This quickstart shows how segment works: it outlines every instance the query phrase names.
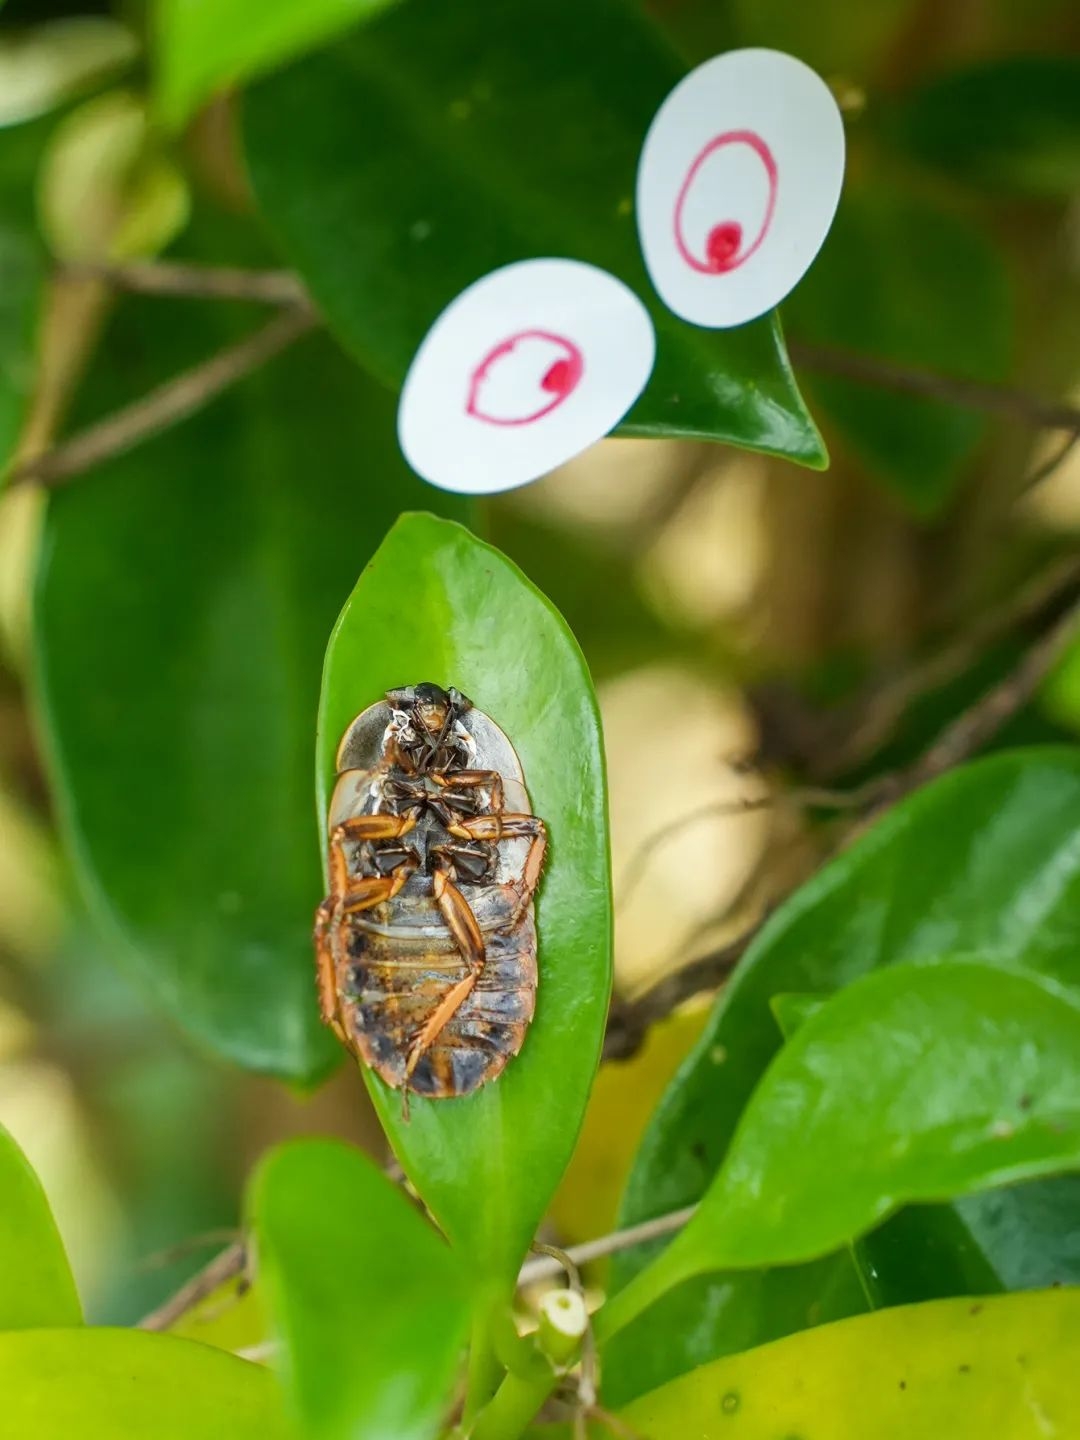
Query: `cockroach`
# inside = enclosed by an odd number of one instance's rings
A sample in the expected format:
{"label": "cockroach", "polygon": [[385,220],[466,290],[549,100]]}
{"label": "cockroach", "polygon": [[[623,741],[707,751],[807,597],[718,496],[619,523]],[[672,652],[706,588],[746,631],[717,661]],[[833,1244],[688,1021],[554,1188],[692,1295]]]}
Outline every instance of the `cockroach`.
{"label": "cockroach", "polygon": [[337,752],[337,779],[327,816],[329,893],[317,909],[315,928],[317,986],[322,1017],[345,1046],[402,1095],[406,1115],[409,1092],[432,1099],[465,1096],[498,1076],[521,1048],[536,1005],[537,959],[534,901],[547,845],[546,825],[531,809],[521,765],[509,739],[493,720],[456,689],[425,682],[390,690],[350,722]]}

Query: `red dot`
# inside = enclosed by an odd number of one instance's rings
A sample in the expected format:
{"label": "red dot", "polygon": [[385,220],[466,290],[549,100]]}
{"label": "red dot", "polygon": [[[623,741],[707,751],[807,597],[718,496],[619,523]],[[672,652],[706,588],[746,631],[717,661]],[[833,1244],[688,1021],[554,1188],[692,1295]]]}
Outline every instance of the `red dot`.
{"label": "red dot", "polygon": [[578,383],[582,373],[582,364],[580,356],[576,355],[555,361],[547,371],[540,382],[541,387],[544,391],[564,397],[570,393]]}
{"label": "red dot", "polygon": [[732,267],[737,259],[743,236],[742,226],[737,221],[728,221],[715,226],[710,230],[706,243],[706,251],[710,269],[716,272],[722,272]]}

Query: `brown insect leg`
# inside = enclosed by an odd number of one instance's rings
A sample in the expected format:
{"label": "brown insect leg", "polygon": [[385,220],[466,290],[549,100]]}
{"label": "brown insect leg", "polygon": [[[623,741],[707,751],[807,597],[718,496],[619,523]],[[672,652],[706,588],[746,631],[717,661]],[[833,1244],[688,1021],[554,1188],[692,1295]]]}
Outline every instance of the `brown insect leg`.
{"label": "brown insect leg", "polygon": [[526,857],[521,884],[514,887],[520,897],[506,928],[510,928],[519,922],[532,899],[538,886],[547,847],[547,831],[543,820],[533,815],[509,813],[465,818],[448,829],[457,838],[496,841],[501,839],[531,837],[531,843]]}
{"label": "brown insect leg", "polygon": [[428,1050],[474,988],[479,971],[472,971],[466,977],[455,985],[446,995],[418,1033],[411,1045],[405,1071],[405,1082],[406,1086],[423,1054]]}
{"label": "brown insect leg", "polygon": [[[483,967],[486,953],[484,941],[474,914],[465,898],[453,883],[446,871],[439,869],[434,874],[434,894],[448,928],[469,968],[469,974],[451,988],[424,1024],[411,1044],[405,1070],[404,1087],[406,1096],[410,1079],[421,1059],[473,990]],[[407,1100],[403,1098],[403,1117],[408,1118]]]}
{"label": "brown insect leg", "polygon": [[358,842],[397,838],[410,832],[415,826],[420,810],[414,809],[401,816],[386,814],[356,816],[342,822],[331,832],[329,852],[332,894],[341,898],[342,913],[353,913],[370,908],[394,897],[419,865],[415,855],[399,864],[388,876],[355,876],[350,874],[343,844],[348,841]]}
{"label": "brown insect leg", "polygon": [[504,802],[503,776],[497,771],[475,770],[462,770],[441,775],[432,773],[431,779],[442,788],[456,789],[489,788],[492,794],[492,811],[501,812]]}
{"label": "brown insect leg", "polygon": [[414,828],[420,812],[417,806],[399,816],[389,813],[383,813],[355,816],[345,820],[335,827],[330,837],[331,843],[339,846],[346,841],[358,842],[381,839],[398,838],[408,833]]}
{"label": "brown insect leg", "polygon": [[472,910],[462,893],[451,881],[446,871],[439,869],[434,876],[434,896],[449,930],[466,963],[472,972],[478,972],[483,965],[486,951],[484,941],[478,923]]}
{"label": "brown insect leg", "polygon": [[331,1028],[342,1043],[347,1040],[337,1012],[338,1005],[334,962],[331,945],[331,924],[335,909],[334,901],[327,897],[316,910],[314,934],[316,954],[316,983],[322,1022]]}
{"label": "brown insect leg", "polygon": [[341,904],[342,913],[349,914],[366,910],[395,897],[418,866],[418,860],[414,855],[400,864],[387,876],[350,877]]}

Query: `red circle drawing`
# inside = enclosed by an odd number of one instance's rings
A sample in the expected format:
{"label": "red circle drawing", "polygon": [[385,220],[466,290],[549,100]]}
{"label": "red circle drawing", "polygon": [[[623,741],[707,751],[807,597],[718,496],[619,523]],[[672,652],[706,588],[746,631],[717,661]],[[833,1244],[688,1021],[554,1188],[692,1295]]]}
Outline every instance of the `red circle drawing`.
{"label": "red circle drawing", "polygon": [[[532,423],[551,413],[574,391],[584,372],[584,359],[580,348],[566,337],[545,331],[529,329],[516,333],[494,347],[471,374],[466,407],[467,414],[486,423],[502,426],[518,426]],[[494,368],[514,351],[515,347],[525,340],[541,340],[557,347],[561,353],[553,361],[538,382],[539,389],[547,397],[539,408],[514,416],[492,414],[483,408],[481,390]]]}
{"label": "red circle drawing", "polygon": [[[778,172],[774,157],[765,142],[754,131],[740,130],[727,132],[713,138],[698,154],[684,179],[677,197],[674,214],[674,237],[676,246],[683,260],[697,272],[711,275],[724,274],[738,268],[755,253],[764,240],[772,221],[777,195]],[[749,245],[743,247],[744,235],[742,224],[735,220],[725,220],[713,226],[706,237],[704,257],[694,254],[686,238],[683,226],[683,210],[690,189],[703,164],[717,150],[730,145],[746,145],[758,156],[767,174],[769,185],[768,199],[760,228]]]}

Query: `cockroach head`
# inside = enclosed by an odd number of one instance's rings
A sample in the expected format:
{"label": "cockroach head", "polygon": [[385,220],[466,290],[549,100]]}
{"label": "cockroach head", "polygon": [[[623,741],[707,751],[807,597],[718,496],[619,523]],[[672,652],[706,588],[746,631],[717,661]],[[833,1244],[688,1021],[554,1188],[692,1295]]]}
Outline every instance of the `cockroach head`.
{"label": "cockroach head", "polygon": [[431,682],[422,682],[415,685],[389,690],[386,697],[391,706],[405,711],[418,732],[437,736],[445,733],[456,718],[470,708],[472,702],[453,686],[446,690]]}

